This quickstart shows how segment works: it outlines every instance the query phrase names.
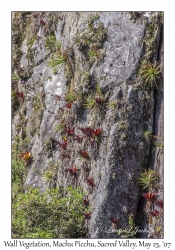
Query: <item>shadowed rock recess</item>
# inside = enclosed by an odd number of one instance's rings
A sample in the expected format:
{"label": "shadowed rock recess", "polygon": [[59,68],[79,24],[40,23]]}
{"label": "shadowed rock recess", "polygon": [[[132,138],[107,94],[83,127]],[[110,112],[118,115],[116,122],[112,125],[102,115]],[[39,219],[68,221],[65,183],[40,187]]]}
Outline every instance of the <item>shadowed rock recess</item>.
{"label": "shadowed rock recess", "polygon": [[[27,165],[27,174],[23,184],[26,191],[29,186],[40,189],[42,193],[48,188],[65,188],[72,184],[74,188],[81,186],[90,204],[90,218],[85,218],[86,238],[163,238],[163,232],[163,12],[12,12],[12,139],[14,143],[17,135],[23,147],[22,151],[30,152],[32,159]],[[145,172],[146,177],[141,184],[141,177]],[[51,173],[51,177],[45,178],[47,172]]]}

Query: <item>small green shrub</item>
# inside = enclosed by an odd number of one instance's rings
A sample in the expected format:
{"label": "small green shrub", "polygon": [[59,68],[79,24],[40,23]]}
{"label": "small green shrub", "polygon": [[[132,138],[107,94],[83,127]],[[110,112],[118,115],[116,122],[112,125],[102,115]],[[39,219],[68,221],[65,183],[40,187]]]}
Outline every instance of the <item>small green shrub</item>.
{"label": "small green shrub", "polygon": [[12,147],[12,199],[14,200],[16,196],[20,193],[24,191],[24,189],[23,184],[24,184],[27,173],[27,170],[25,165],[25,161],[23,160],[19,157],[20,149],[20,142],[19,137],[16,137],[16,139]]}
{"label": "small green shrub", "polygon": [[[17,196],[16,202],[12,206],[12,232],[13,238],[76,238],[80,237],[81,234],[85,233],[84,222],[84,217],[81,211],[85,211],[83,204],[83,195],[81,187],[76,188],[70,187],[65,190],[61,189],[55,189],[49,190],[45,193],[40,193],[38,189],[29,188],[26,193],[21,194]],[[85,209],[88,213],[89,208]],[[64,191],[66,194],[64,197]]]}
{"label": "small green shrub", "polygon": [[136,231],[137,227],[135,225],[134,221],[133,216],[131,213],[128,217],[128,225],[126,229],[123,229],[121,228],[117,230],[119,236],[121,236],[121,238],[135,238],[135,237],[137,230]]}

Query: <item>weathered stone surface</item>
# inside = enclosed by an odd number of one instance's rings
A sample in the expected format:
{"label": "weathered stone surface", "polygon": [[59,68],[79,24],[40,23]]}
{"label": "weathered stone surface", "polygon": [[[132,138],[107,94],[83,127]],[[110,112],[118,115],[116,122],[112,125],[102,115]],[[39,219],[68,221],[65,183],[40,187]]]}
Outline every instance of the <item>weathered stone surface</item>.
{"label": "weathered stone surface", "polygon": [[[49,186],[65,187],[70,184],[82,186],[87,192],[91,207],[92,214],[88,226],[88,234],[90,238],[118,238],[117,234],[108,230],[111,226],[110,217],[119,217],[117,228],[125,228],[128,224],[128,215],[132,213],[136,218],[140,193],[137,181],[138,173],[146,166],[155,169],[158,173],[163,184],[163,151],[156,148],[154,155],[150,155],[150,149],[151,143],[145,139],[144,132],[148,130],[156,135],[163,134],[163,89],[147,91],[142,87],[142,82],[138,80],[138,72],[139,66],[145,52],[143,41],[147,27],[147,21],[151,14],[139,13],[140,17],[133,22],[130,13],[112,12],[91,13],[91,15],[99,14],[99,18],[92,23],[96,29],[101,22],[106,30],[106,37],[102,46],[105,52],[102,59],[89,64],[86,50],[77,45],[76,38],[77,32],[84,32],[88,27],[89,13],[68,12],[64,13],[54,14],[55,26],[54,34],[61,43],[62,48],[70,57],[73,65],[72,76],[66,75],[65,64],[60,65],[56,75],[48,65],[50,52],[45,47],[46,27],[34,25],[38,37],[30,48],[30,54],[34,58],[31,65],[32,73],[25,81],[23,88],[26,96],[25,101],[27,125],[26,134],[31,139],[29,147],[32,153],[33,161],[25,183],[26,187],[31,186],[38,187],[43,191]],[[69,137],[70,159],[62,161],[60,157],[60,151],[54,148],[51,152],[45,152],[45,143],[49,136],[57,141],[61,141],[61,135],[56,128],[61,119],[61,112],[59,107],[64,105],[64,99],[59,102],[54,99],[53,95],[60,95],[64,97],[70,85],[76,92],[90,93],[98,83],[108,101],[118,101],[114,111],[106,108],[101,115],[87,111],[84,107],[76,103],[70,113],[71,118],[68,122],[70,126],[75,127],[75,134],[81,134],[79,127],[91,126],[93,128],[101,127],[103,132],[99,144],[94,148],[90,148],[87,141],[80,144]],[[87,176],[82,169],[82,162],[77,153],[80,148],[87,150],[91,158],[88,163],[91,169],[88,177],[94,177],[95,187],[89,187],[86,180]],[[52,160],[57,166],[57,180],[50,183],[42,177]],[[20,68],[27,70],[29,63],[27,56],[27,38],[25,38],[21,45],[22,56],[20,60]],[[80,170],[77,179],[66,173],[64,168],[77,165]],[[32,105],[36,96],[40,99],[38,112]],[[13,127],[13,137],[15,134],[15,124],[18,120],[18,114],[15,115]],[[160,35],[154,47],[159,48]],[[154,233],[145,235],[145,237],[156,237]],[[47,14],[45,21],[49,19]],[[158,59],[154,55],[154,61]],[[160,61],[162,64],[162,53]],[[152,226],[147,224],[147,228]],[[158,51],[158,55],[162,52]]]}

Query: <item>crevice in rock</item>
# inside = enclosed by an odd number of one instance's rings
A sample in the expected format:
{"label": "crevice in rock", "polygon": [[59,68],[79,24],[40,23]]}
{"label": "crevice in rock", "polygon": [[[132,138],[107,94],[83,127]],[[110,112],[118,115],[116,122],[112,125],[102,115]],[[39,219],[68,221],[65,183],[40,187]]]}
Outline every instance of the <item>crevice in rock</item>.
{"label": "crevice in rock", "polygon": [[[149,232],[148,227],[149,225],[147,216],[145,212],[144,211],[146,204],[146,200],[141,196],[140,196],[138,204],[137,209],[135,220],[136,225],[139,229],[136,235],[136,238],[148,238]],[[160,114],[161,104],[161,99],[162,97],[159,90],[155,87],[153,91],[154,106],[153,113],[153,120],[152,135],[157,135],[158,133],[158,118]],[[149,149],[149,153],[147,162],[145,167],[147,171],[149,169],[154,169],[154,161],[155,154],[153,151],[153,147],[154,145],[153,140],[151,140]],[[157,48],[156,59],[159,62],[161,58],[161,51],[163,40],[163,24],[160,29],[160,34]],[[160,84],[162,81],[162,79],[160,79]]]}
{"label": "crevice in rock", "polygon": [[157,54],[156,59],[158,61],[160,61],[161,49],[161,48],[163,41],[163,24],[160,29],[160,35],[159,42],[157,50]]}

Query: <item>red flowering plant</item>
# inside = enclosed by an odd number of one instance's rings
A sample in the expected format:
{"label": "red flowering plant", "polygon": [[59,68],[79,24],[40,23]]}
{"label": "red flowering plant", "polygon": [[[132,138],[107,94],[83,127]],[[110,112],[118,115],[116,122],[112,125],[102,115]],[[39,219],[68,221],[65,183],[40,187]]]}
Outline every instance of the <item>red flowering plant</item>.
{"label": "red flowering plant", "polygon": [[85,206],[89,206],[89,200],[85,199],[83,199],[83,203]]}
{"label": "red flowering plant", "polygon": [[88,177],[87,182],[89,186],[94,187],[95,186],[94,179],[93,178],[89,178]]}
{"label": "red flowering plant", "polygon": [[40,24],[44,26],[46,25],[46,24],[44,20],[40,20]]}
{"label": "red flowering plant", "polygon": [[90,172],[90,168],[85,161],[82,166],[82,168],[86,171],[84,172],[88,172],[86,173]]}
{"label": "red flowering plant", "polygon": [[18,97],[24,101],[24,98],[25,96],[23,92],[17,92],[15,93],[17,97]]}
{"label": "red flowering plant", "polygon": [[73,136],[74,134],[75,127],[72,128],[68,127],[65,125],[65,130],[68,135],[69,136]]}
{"label": "red flowering plant", "polygon": [[41,14],[37,13],[36,13],[32,16],[35,18],[36,18]]}
{"label": "red flowering plant", "polygon": [[66,168],[65,171],[70,173],[70,175],[76,175],[77,173],[77,169],[76,164],[75,166]]}
{"label": "red flowering plant", "polygon": [[93,95],[87,97],[85,101],[84,107],[90,110],[90,111],[97,110],[101,111],[102,107],[102,103],[103,105],[106,101],[106,98],[102,95],[101,90],[99,85],[97,85],[96,88],[96,93]]}
{"label": "red flowering plant", "polygon": [[157,200],[155,203],[160,207],[163,209],[163,200]]}
{"label": "red flowering plant", "polygon": [[70,153],[68,152],[62,151],[60,152],[60,156],[63,162],[64,159],[70,159]]}
{"label": "red flowering plant", "polygon": [[89,212],[82,212],[82,213],[85,217],[85,219],[90,219],[91,212],[87,213]]}
{"label": "red flowering plant", "polygon": [[61,100],[61,96],[59,95],[55,95],[53,96],[56,101],[60,101]]}
{"label": "red flowering plant", "polygon": [[84,136],[76,135],[75,134],[74,141],[75,139],[78,143],[82,143]]}
{"label": "red flowering plant", "polygon": [[112,224],[117,224],[117,223],[119,219],[117,216],[117,218],[115,217],[110,217],[110,222],[111,220]]}
{"label": "red flowering plant", "polygon": [[92,129],[88,126],[89,127],[82,128],[84,127],[79,127],[79,128],[86,136],[91,137],[93,136],[94,130]]}
{"label": "red flowering plant", "polygon": [[21,152],[19,153],[19,157],[24,160],[24,161],[28,163],[32,160],[32,156],[31,152],[26,151],[26,152],[21,153],[23,152]]}
{"label": "red flowering plant", "polygon": [[94,98],[97,104],[101,105],[102,104],[106,101],[106,98],[102,97],[103,96],[96,95]]}
{"label": "red flowering plant", "polygon": [[78,153],[82,158],[89,160],[90,158],[89,154],[84,150],[79,150]]}
{"label": "red flowering plant", "polygon": [[63,106],[69,109],[69,111],[72,107],[72,103],[67,103]]}
{"label": "red flowering plant", "polygon": [[93,131],[94,136],[100,136],[100,135],[102,131],[102,129],[100,128],[98,128],[94,130]]}
{"label": "red flowering plant", "polygon": [[63,139],[62,142],[55,142],[54,144],[57,149],[58,146],[58,148],[66,150],[68,146],[68,141]]}
{"label": "red flowering plant", "polygon": [[155,209],[155,210],[149,212],[149,214],[153,217],[159,218],[157,217],[160,215],[160,211],[159,211]]}
{"label": "red flowering plant", "polygon": [[147,201],[151,202],[155,202],[157,199],[157,195],[159,194],[152,192],[146,192],[148,193],[143,193],[142,195]]}

